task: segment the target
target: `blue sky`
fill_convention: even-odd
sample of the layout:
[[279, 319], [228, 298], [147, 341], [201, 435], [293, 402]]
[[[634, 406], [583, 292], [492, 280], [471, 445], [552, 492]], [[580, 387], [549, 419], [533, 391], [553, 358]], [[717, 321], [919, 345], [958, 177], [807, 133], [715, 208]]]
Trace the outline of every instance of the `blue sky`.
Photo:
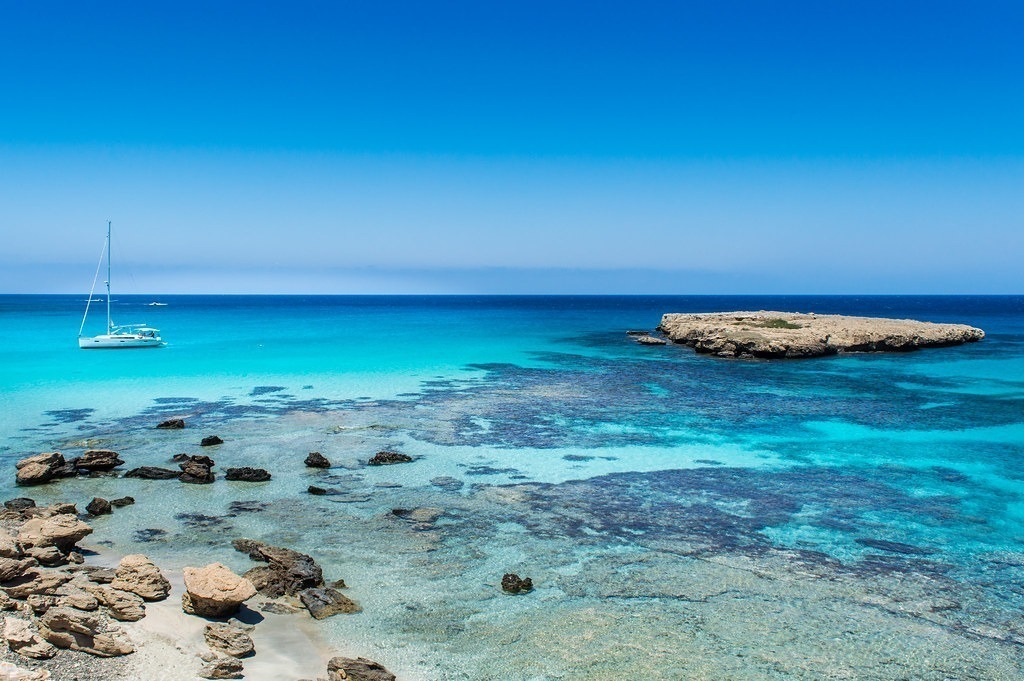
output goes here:
[[0, 262], [0, 292], [74, 292], [88, 286], [107, 218], [115, 222], [115, 262], [124, 292], [723, 293], [1018, 293], [1024, 291], [1024, 5], [1017, 2], [746, 2], [689, 3], [388, 3], [0, 3]]

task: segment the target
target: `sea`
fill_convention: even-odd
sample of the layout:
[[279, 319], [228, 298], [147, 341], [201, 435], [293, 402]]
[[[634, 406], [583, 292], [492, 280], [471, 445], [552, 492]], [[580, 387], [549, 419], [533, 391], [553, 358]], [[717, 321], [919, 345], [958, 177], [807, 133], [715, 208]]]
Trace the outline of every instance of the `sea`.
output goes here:
[[[168, 345], [157, 350], [81, 351], [75, 343], [86, 295], [0, 295], [0, 494], [44, 503], [133, 496], [137, 503], [91, 521], [95, 547], [113, 554], [144, 553], [169, 570], [221, 561], [241, 573], [254, 565], [230, 543], [243, 536], [309, 553], [363, 610], [317, 623], [333, 650], [377, 660], [404, 679], [1024, 679], [1024, 296], [114, 296], [113, 320], [158, 327]], [[986, 330], [985, 340], [963, 346], [893, 354], [853, 354], [809, 360], [728, 360], [700, 355], [683, 346], [640, 346], [625, 331], [655, 329], [664, 313], [730, 310], [803, 311], [966, 323]], [[127, 464], [172, 467], [175, 453], [206, 454], [215, 459], [218, 479], [211, 486], [108, 477], [69, 479], [29, 489], [14, 486], [14, 462], [29, 454], [56, 450], [73, 457], [88, 448], [114, 448]], [[221, 472], [235, 466], [265, 467], [274, 477], [266, 483], [226, 482]], [[506, 572], [533, 579], [534, 591], [511, 596], [500, 589]], [[411, 463], [368, 467], [368, 459], [382, 449], [406, 453]], [[102, 333], [106, 309], [93, 306], [84, 333]], [[315, 450], [333, 462], [330, 469], [307, 469], [303, 459]], [[187, 421], [184, 430], [157, 430], [154, 425], [173, 416]], [[206, 435], [220, 435], [223, 445], [199, 447]]]

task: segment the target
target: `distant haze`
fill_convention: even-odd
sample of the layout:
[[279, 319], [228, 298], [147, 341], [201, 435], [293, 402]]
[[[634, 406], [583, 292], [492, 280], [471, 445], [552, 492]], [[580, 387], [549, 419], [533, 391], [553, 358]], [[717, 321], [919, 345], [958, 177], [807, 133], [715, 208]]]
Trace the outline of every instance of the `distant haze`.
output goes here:
[[25, 3], [8, 7], [0, 31], [0, 69], [0, 293], [85, 292], [91, 282], [108, 218], [114, 222], [114, 287], [124, 293], [1017, 293], [1024, 291], [1024, 42], [1018, 38], [1024, 11], [1018, 3], [817, 3], [514, 3], [497, 10], [488, 3], [298, 3], [273, 8], [185, 2], [162, 6]]

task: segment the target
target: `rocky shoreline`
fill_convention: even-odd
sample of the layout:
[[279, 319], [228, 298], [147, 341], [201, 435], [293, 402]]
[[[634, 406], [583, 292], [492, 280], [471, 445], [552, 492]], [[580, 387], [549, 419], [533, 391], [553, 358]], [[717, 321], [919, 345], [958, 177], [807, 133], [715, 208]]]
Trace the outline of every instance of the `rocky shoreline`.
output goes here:
[[[927, 348], [953, 346], [982, 340], [985, 335], [983, 330], [963, 324], [941, 324], [911, 320], [768, 311], [683, 314], [677, 313], [664, 314], [658, 328], [671, 342], [692, 347], [697, 353], [726, 358], [811, 358], [850, 352], [903, 352]], [[631, 332], [639, 343], [649, 345], [658, 344], [659, 339]]]

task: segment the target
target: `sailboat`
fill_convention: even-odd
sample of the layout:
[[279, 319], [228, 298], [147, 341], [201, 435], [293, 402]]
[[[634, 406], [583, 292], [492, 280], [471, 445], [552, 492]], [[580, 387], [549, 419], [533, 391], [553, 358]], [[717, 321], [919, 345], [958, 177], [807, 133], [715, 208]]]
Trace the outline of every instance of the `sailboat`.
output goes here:
[[142, 324], [115, 325], [111, 317], [111, 224], [109, 220], [104, 248], [107, 264], [107, 277], [106, 282], [107, 334], [88, 337], [82, 335], [88, 316], [90, 306], [94, 299], [93, 294], [103, 260], [104, 253], [101, 254], [78, 336], [78, 341], [80, 349], [111, 349], [160, 347], [166, 344], [159, 335], [159, 330]]

